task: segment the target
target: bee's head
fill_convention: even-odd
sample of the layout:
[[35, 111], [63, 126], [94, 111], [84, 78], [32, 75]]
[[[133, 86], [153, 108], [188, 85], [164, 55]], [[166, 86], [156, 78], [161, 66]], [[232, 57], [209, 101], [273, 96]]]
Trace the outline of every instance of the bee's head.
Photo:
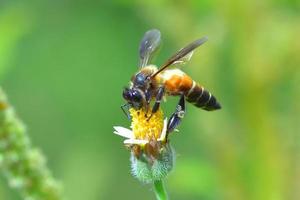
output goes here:
[[144, 100], [143, 98], [142, 91], [138, 89], [132, 88], [133, 89], [125, 88], [123, 91], [123, 98], [132, 106], [136, 109], [140, 109], [143, 105]]

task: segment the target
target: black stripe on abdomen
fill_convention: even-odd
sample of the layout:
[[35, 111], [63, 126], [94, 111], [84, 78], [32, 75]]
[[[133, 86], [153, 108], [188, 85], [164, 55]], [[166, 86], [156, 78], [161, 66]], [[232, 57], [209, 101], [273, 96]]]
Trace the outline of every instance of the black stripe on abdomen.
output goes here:
[[193, 87], [186, 96], [186, 100], [191, 103], [198, 107], [208, 111], [216, 110], [221, 108], [220, 104], [219, 104], [214, 96], [208, 91], [201, 86], [200, 87], [197, 83], [194, 88]]
[[196, 102], [198, 98], [202, 95], [204, 89], [205, 88], [201, 87], [194, 82], [193, 84], [195, 84], [186, 95], [187, 99], [188, 102], [192, 103]]

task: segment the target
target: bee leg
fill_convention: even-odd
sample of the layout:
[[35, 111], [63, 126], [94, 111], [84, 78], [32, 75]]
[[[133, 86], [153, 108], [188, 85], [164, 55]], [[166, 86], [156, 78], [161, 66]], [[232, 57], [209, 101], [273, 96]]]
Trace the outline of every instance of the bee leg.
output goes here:
[[156, 99], [155, 103], [152, 108], [152, 113], [158, 112], [156, 111], [159, 109], [160, 103], [163, 97], [164, 93], [164, 87], [162, 86], [158, 88], [158, 93], [157, 91]]
[[168, 121], [167, 128], [167, 133], [169, 133], [175, 130], [176, 127], [180, 124], [181, 120], [184, 116], [186, 110], [185, 107], [185, 99], [184, 95], [181, 95], [180, 99], [176, 107], [176, 109], [174, 113], [173, 113]]
[[130, 121], [131, 119], [131, 117], [129, 111], [130, 105], [131, 104], [127, 103], [123, 105], [122, 104], [121, 108], [123, 112]]
[[146, 112], [145, 117], [147, 117], [150, 105], [151, 97], [151, 91], [150, 90], [146, 90], [145, 94], [146, 98], [146, 102], [145, 109], [146, 111], [145, 114]]
[[164, 87], [162, 86], [158, 88], [158, 91], [156, 95], [156, 100], [152, 108], [150, 117], [147, 119], [149, 121], [153, 114], [154, 113], [158, 111], [160, 104], [161, 101], [163, 97], [164, 93]]

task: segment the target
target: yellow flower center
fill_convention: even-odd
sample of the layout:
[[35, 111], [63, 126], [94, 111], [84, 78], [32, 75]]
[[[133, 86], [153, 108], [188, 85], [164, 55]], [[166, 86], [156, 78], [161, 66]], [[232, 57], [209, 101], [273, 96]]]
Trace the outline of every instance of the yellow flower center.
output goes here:
[[161, 109], [160, 109], [155, 113], [152, 114], [151, 118], [149, 118], [150, 116], [150, 112], [146, 113], [144, 109], [134, 110], [136, 109], [132, 108], [129, 111], [132, 118], [131, 128], [132, 128], [135, 138], [136, 139], [148, 140], [149, 142], [152, 138], [156, 140], [161, 137], [160, 136], [163, 128], [163, 113]]

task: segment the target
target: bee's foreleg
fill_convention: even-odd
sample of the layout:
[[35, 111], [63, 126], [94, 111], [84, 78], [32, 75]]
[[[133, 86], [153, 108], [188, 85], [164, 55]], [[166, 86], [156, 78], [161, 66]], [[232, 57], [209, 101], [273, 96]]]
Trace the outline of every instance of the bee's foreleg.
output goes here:
[[158, 110], [162, 99], [164, 94], [164, 87], [162, 86], [158, 88], [158, 91], [156, 96], [156, 100], [152, 108], [152, 113], [158, 112], [156, 111]]
[[128, 103], [127, 103], [123, 105], [122, 104], [121, 108], [123, 112], [130, 121], [131, 119], [131, 117], [129, 111], [130, 104]]
[[152, 94], [151, 90], [146, 90], [145, 95], [146, 99], [145, 100], [145, 109], [146, 111], [145, 114], [146, 112], [145, 117], [146, 117], [148, 113], [150, 105]]
[[173, 113], [168, 121], [167, 128], [167, 133], [169, 133], [175, 130], [176, 127], [180, 124], [181, 120], [184, 116], [186, 110], [185, 107], [185, 99], [184, 95], [181, 95], [180, 99], [176, 107], [176, 109], [174, 113]]
[[154, 104], [152, 108], [150, 118], [149, 116], [148, 121], [152, 116], [152, 114], [157, 112], [160, 106], [161, 101], [163, 97], [164, 93], [165, 90], [163, 86], [159, 87], [156, 95], [156, 99]]

